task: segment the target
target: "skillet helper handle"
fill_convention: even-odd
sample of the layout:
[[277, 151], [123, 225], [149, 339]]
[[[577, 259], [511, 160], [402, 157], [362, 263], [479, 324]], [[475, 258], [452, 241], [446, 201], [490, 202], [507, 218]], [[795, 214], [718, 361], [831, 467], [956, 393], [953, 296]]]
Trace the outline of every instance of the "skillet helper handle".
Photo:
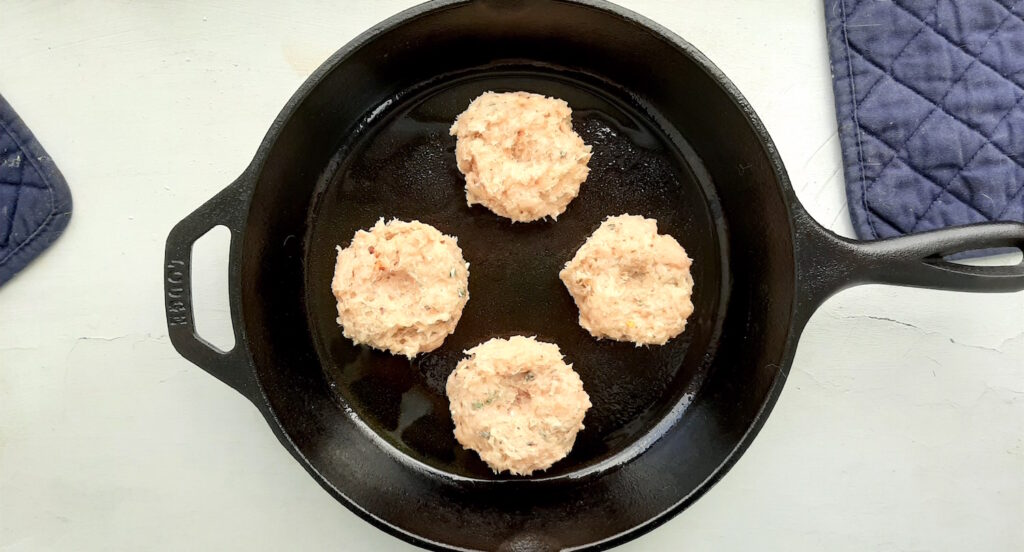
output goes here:
[[248, 207], [250, 186], [246, 174], [240, 178], [175, 225], [167, 238], [164, 267], [164, 304], [169, 337], [176, 350], [187, 359], [252, 400], [256, 398], [257, 386], [241, 333], [237, 286], [231, 286], [230, 309], [235, 344], [229, 352], [219, 350], [196, 333], [193, 313], [191, 271], [193, 243], [219, 224], [228, 227], [231, 237], [229, 263], [233, 271], [239, 262], [239, 239]]

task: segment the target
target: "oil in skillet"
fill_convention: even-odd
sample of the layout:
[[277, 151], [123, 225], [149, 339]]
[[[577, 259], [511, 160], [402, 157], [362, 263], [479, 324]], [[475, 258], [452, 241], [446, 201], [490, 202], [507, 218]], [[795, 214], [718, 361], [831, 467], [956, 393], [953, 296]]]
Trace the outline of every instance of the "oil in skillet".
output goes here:
[[[685, 158], [643, 111], [603, 90], [594, 82], [546, 70], [517, 68], [488, 70], [442, 81], [439, 85], [397, 98], [343, 148], [337, 172], [329, 176], [311, 216], [318, 217], [308, 241], [306, 302], [324, 371], [340, 401], [400, 451], [450, 473], [488, 479], [499, 478], [476, 455], [455, 443], [444, 385], [463, 351], [491, 338], [522, 334], [557, 343], [582, 379], [593, 404], [571, 454], [548, 470], [547, 474], [566, 473], [600, 461], [630, 446], [685, 394], [692, 391], [703, 375], [703, 355], [688, 354], [689, 349], [702, 352], [714, 326], [702, 313], [715, 313], [721, 275], [715, 262], [695, 263], [695, 313], [685, 333], [662, 347], [635, 347], [631, 344], [595, 340], [575, 323], [579, 312], [556, 274], [606, 216], [627, 212], [657, 219], [660, 231], [675, 236], [695, 259], [716, 258], [720, 252], [707, 246], [714, 239], [688, 243], [686, 235], [716, 227], [691, 165], [699, 161]], [[457, 329], [439, 349], [410, 361], [354, 345], [341, 335], [330, 290], [334, 245], [382, 217], [421, 221], [457, 238], [470, 267], [470, 298]], [[464, 181], [454, 162], [455, 139], [447, 134], [453, 120], [477, 95], [485, 91], [525, 90], [564, 99], [572, 106], [574, 128], [593, 149], [590, 173], [579, 194], [556, 222], [512, 223], [479, 206], [466, 207]]]

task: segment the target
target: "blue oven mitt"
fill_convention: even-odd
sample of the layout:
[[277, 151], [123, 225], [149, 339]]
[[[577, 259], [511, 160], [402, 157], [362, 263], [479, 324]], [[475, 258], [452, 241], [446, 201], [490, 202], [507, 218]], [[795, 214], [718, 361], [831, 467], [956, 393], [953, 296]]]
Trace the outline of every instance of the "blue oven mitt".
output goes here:
[[1024, 221], [1024, 0], [826, 0], [826, 20], [849, 207], [855, 230], [861, 239], [878, 239], [954, 225], [1003, 220]]
[[61, 173], [25, 125], [4, 98], [0, 96], [0, 285], [4, 284], [42, 252], [63, 232], [71, 217], [72, 203], [69, 189]]

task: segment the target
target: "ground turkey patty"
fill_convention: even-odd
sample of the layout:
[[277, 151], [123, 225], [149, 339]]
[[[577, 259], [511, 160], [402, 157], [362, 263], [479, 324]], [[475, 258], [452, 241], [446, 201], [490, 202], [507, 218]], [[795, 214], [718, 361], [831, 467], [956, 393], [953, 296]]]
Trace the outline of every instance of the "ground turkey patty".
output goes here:
[[462, 360], [447, 380], [447, 393], [454, 422], [456, 439], [464, 446], [475, 451], [496, 472], [507, 471], [515, 475], [528, 475], [537, 470], [544, 470], [567, 455], [573, 446], [577, 434], [583, 427], [583, 418], [591, 403], [579, 377], [564, 361], [557, 345], [537, 341], [531, 337], [514, 336], [509, 339], [492, 339], [467, 351], [468, 358]]
[[451, 127], [450, 134], [457, 137], [456, 156], [459, 170], [465, 175], [468, 205], [482, 204], [497, 214], [522, 223], [547, 217], [556, 218], [576, 196], [589, 171], [587, 164], [591, 157], [591, 149], [572, 129], [571, 110], [565, 101], [524, 92], [502, 93], [486, 92], [472, 102]]
[[337, 300], [338, 322], [342, 326], [344, 335], [355, 342], [409, 357], [436, 349], [454, 330], [468, 300], [468, 267], [455, 238], [443, 234], [431, 226], [416, 221], [408, 222], [393, 220], [385, 224], [382, 218], [368, 231], [357, 231], [349, 247], [339, 248], [332, 289]]
[[630, 215], [622, 215], [607, 218], [577, 252], [560, 273], [560, 277], [574, 299], [580, 311], [579, 323], [595, 337], [645, 344], [661, 345], [684, 331], [687, 318], [694, 312], [691, 300], [693, 281], [690, 271], [691, 261], [683, 247], [671, 236], [658, 234], [656, 220]]

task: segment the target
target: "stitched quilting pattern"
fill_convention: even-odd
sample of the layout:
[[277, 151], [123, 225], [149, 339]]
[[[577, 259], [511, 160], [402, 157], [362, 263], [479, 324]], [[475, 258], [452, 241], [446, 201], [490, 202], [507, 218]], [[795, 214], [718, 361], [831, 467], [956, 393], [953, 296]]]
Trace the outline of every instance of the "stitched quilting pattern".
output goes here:
[[849, 207], [855, 230], [862, 239], [876, 239], [956, 225], [999, 220], [1024, 221], [1024, 0], [826, 0], [827, 26]]
[[64, 179], [46, 153], [4, 99], [0, 96], [0, 286], [25, 266], [57, 238], [67, 225], [71, 210], [71, 197]]

